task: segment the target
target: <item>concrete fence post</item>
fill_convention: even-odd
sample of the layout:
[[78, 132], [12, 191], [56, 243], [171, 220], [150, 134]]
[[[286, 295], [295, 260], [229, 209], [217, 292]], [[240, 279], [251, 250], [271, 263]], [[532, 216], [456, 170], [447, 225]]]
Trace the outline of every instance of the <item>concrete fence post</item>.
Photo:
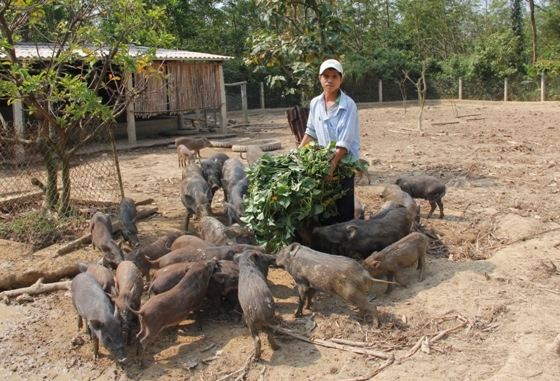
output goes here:
[[261, 109], [265, 109], [265, 104], [264, 87], [264, 83], [262, 82], [260, 82], [260, 99]]
[[541, 102], [542, 102], [546, 101], [546, 75], [544, 71], [541, 76]]

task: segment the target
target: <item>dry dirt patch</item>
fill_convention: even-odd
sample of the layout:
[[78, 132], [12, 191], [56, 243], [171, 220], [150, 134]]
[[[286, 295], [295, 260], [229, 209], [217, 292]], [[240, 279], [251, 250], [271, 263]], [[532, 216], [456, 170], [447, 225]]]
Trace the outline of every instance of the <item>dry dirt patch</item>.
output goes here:
[[[264, 339], [262, 361], [243, 366], [254, 347], [246, 327], [234, 315], [220, 316], [208, 308], [202, 315], [202, 330], [191, 320], [161, 333], [147, 351], [147, 367], [142, 369], [133, 361], [120, 367], [104, 352], [96, 364], [92, 360], [88, 337], [77, 330], [76, 317], [67, 291], [30, 298], [20, 304], [0, 305], [0, 376], [9, 379], [116, 379], [153, 380], [174, 379], [217, 380], [239, 369], [229, 380], [244, 374], [248, 380], [266, 379], [323, 380], [366, 379], [384, 366], [376, 378], [396, 380], [509, 380], [513, 378], [554, 381], [560, 374], [560, 358], [546, 349], [559, 332], [560, 278], [556, 265], [560, 265], [559, 148], [560, 103], [502, 103], [458, 102], [456, 111], [446, 102], [427, 106], [423, 133], [416, 130], [417, 107], [408, 107], [406, 113], [401, 105], [360, 105], [362, 156], [371, 162], [372, 185], [358, 184], [357, 194], [369, 212], [375, 212], [382, 202], [379, 196], [387, 180], [399, 174], [426, 173], [440, 177], [449, 187], [444, 199], [446, 218], [423, 220], [423, 224], [440, 239], [431, 244], [426, 280], [419, 284], [415, 268], [407, 269], [408, 289], [397, 287], [387, 297], [380, 286], [376, 292], [381, 324], [380, 330], [357, 318], [356, 312], [340, 299], [322, 294], [302, 319], [292, 317], [298, 303], [293, 280], [282, 269], [271, 270], [268, 280], [277, 305], [280, 326], [317, 339], [345, 339], [394, 357], [394, 361], [323, 347], [276, 334], [282, 349], [273, 353]], [[127, 196], [138, 200], [152, 197], [160, 214], [139, 224], [141, 243], [149, 243], [167, 231], [180, 229], [185, 213], [178, 196], [180, 176], [174, 149], [163, 146], [126, 151], [119, 157]], [[0, 246], [0, 273], [3, 278], [22, 272], [47, 269], [52, 273], [65, 266], [97, 258], [100, 254], [87, 247], [62, 257], [53, 258], [51, 249], [33, 253], [12, 244]], [[281, 140], [284, 152], [295, 146], [283, 110], [250, 111], [251, 126], [233, 129], [240, 136], [263, 140]], [[212, 207], [219, 218], [226, 218], [219, 197]], [[218, 152], [238, 155], [226, 149], [204, 149], [203, 156]], [[426, 201], [420, 201], [424, 217], [429, 207]], [[407, 357], [419, 342], [418, 352]], [[449, 333], [429, 343], [440, 333]], [[196, 222], [190, 229], [196, 234]], [[128, 353], [134, 359], [133, 346]]]

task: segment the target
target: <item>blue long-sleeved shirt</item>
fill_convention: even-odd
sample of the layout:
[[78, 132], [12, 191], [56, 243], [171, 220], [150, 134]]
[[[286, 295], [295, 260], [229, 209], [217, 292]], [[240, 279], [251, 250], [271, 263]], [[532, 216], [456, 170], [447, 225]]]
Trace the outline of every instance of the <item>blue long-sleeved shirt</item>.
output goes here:
[[305, 133], [317, 140], [320, 145], [327, 146], [331, 141], [335, 141], [337, 147], [343, 147], [357, 159], [359, 158], [359, 154], [358, 150], [360, 146], [359, 128], [357, 107], [354, 101], [341, 91], [339, 99], [337, 103], [326, 110], [325, 105], [324, 93], [312, 99], [310, 106], [310, 112]]

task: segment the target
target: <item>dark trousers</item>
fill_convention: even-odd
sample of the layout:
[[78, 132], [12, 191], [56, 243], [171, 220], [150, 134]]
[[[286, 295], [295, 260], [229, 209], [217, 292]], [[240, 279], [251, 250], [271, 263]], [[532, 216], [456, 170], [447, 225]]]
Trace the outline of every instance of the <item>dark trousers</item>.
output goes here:
[[348, 191], [346, 193], [342, 198], [337, 200], [336, 204], [338, 215], [333, 216], [321, 221], [321, 225], [325, 226], [348, 221], [354, 219], [354, 193], [355, 175], [351, 176], [352, 177], [344, 178], [341, 182], [341, 188]]

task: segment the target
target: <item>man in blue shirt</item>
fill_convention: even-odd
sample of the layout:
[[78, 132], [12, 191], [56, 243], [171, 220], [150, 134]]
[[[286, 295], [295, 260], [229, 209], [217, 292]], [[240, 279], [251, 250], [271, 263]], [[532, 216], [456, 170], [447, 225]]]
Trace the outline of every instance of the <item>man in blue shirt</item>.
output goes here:
[[[339, 89], [343, 80], [343, 71], [341, 63], [334, 59], [328, 59], [321, 64], [319, 72], [319, 79], [324, 92], [312, 100], [310, 104], [310, 111], [305, 134], [299, 146], [303, 147], [312, 140], [316, 140], [321, 146], [326, 146], [333, 140], [336, 144], [335, 156], [325, 165], [330, 165], [330, 173], [325, 181], [331, 181], [334, 170], [342, 157], [348, 152], [357, 159], [359, 158], [358, 150], [360, 146], [359, 129], [357, 108], [355, 102]], [[347, 190], [346, 195], [337, 202], [338, 215], [321, 223], [325, 225], [347, 221], [354, 218], [354, 177], [342, 179], [341, 188]]]

